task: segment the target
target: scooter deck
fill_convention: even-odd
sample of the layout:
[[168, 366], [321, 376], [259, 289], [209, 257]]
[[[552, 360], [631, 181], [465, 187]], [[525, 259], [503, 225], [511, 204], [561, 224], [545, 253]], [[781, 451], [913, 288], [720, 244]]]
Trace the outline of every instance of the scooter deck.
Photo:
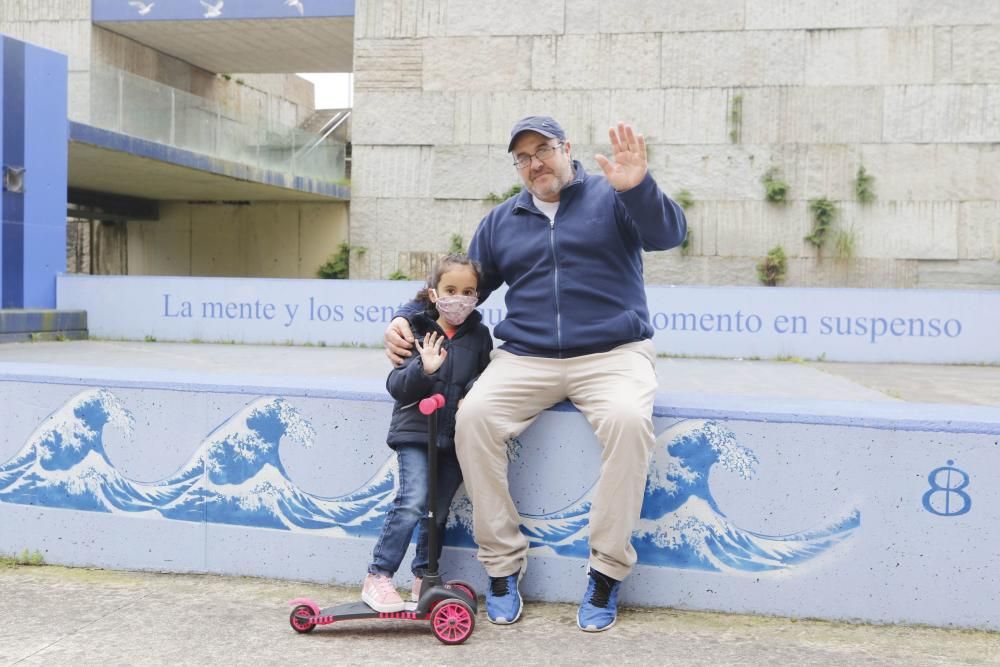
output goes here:
[[417, 603], [413, 602], [407, 602], [403, 611], [391, 612], [379, 612], [374, 610], [365, 603], [359, 601], [325, 608], [321, 609], [317, 615], [310, 619], [318, 625], [324, 625], [336, 622], [351, 620], [389, 618], [394, 618], [406, 620], [427, 620], [427, 614], [416, 613]]

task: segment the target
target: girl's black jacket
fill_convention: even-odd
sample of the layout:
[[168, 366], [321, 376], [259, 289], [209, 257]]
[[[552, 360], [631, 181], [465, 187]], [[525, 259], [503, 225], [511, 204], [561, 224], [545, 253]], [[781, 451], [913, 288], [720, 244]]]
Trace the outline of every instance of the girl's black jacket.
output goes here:
[[[454, 448], [455, 416], [459, 399], [464, 397], [489, 361], [493, 343], [489, 330], [482, 322], [481, 314], [474, 310], [456, 331], [450, 340], [446, 338], [443, 346], [448, 352], [443, 364], [435, 373], [428, 375], [424, 371], [420, 354], [417, 350], [398, 367], [393, 369], [387, 379], [387, 390], [395, 400], [387, 442], [392, 449], [401, 444], [428, 444], [428, 418], [419, 411], [418, 404], [420, 400], [436, 393], [444, 394], [446, 404], [438, 413], [438, 446], [442, 448]], [[426, 333], [436, 332], [443, 337], [444, 333], [436, 322], [436, 311], [429, 309], [408, 316], [415, 339], [422, 340]]]

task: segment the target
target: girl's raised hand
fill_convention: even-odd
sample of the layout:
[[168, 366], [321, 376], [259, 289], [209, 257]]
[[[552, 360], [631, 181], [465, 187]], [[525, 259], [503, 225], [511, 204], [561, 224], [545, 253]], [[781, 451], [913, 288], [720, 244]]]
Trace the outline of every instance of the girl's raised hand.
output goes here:
[[438, 370], [444, 362], [447, 356], [447, 351], [443, 346], [445, 337], [433, 332], [425, 335], [422, 344], [419, 339], [415, 340], [415, 345], [421, 356], [423, 369], [426, 374], [432, 374]]

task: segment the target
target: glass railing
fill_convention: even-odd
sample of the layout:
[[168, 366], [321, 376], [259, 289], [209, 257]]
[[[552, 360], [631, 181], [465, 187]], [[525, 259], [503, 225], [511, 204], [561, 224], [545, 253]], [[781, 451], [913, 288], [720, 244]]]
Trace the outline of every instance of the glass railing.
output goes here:
[[344, 178], [346, 149], [343, 144], [297, 128], [281, 125], [268, 118], [231, 108], [225, 104], [204, 98], [98, 63], [93, 63], [90, 73], [89, 117], [72, 118], [96, 127], [222, 159], [271, 170], [328, 181], [338, 181]]

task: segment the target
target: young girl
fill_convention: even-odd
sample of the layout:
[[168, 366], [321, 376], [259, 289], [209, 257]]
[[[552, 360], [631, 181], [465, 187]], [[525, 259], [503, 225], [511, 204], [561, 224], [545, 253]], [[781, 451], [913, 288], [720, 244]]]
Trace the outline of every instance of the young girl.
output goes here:
[[[442, 534], [453, 497], [463, 478], [454, 450], [455, 416], [458, 404], [489, 361], [493, 341], [476, 308], [480, 268], [467, 255], [458, 253], [445, 256], [435, 266], [425, 288], [415, 298], [426, 305], [425, 311], [409, 317], [418, 352], [390, 372], [386, 387], [395, 400], [387, 442], [396, 452], [399, 467], [398, 490], [375, 547], [362, 590], [362, 600], [378, 612], [402, 611], [405, 604], [392, 583], [392, 577], [399, 568], [414, 531], [418, 527], [417, 549], [411, 568], [414, 576], [411, 600], [416, 602], [429, 560], [426, 519], [428, 418], [419, 412], [418, 401], [430, 395], [441, 392], [447, 401], [438, 414], [438, 479], [437, 504], [434, 515]], [[438, 540], [438, 556], [443, 541]]]

